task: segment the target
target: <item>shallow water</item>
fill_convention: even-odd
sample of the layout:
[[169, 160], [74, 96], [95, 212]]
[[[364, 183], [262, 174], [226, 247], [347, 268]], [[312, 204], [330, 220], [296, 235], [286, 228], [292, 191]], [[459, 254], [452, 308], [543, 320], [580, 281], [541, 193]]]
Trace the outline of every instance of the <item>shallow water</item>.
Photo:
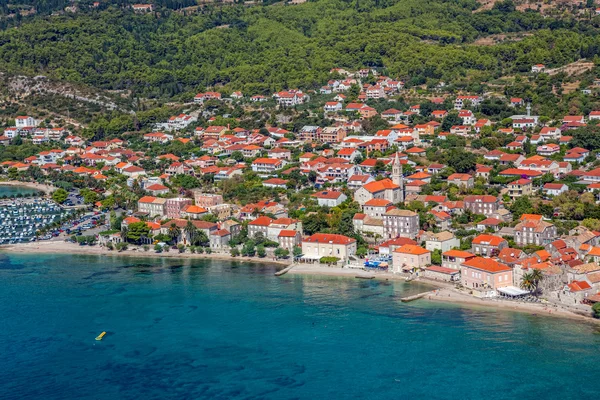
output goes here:
[[[423, 301], [405, 304], [398, 299], [428, 288], [417, 283], [371, 281], [317, 276], [273, 276], [275, 266], [222, 261], [127, 258], [114, 256], [0, 255], [0, 399], [42, 398], [47, 399], [286, 399], [508, 399], [592, 399], [600, 395], [600, 336], [598, 328], [583, 323], [504, 311], [476, 310], [453, 305], [440, 305]], [[100, 343], [93, 339], [102, 331], [109, 332]]]
[[35, 189], [26, 186], [6, 185], [0, 185], [0, 197], [13, 197], [20, 194], [20, 195], [38, 193], [39, 191]]

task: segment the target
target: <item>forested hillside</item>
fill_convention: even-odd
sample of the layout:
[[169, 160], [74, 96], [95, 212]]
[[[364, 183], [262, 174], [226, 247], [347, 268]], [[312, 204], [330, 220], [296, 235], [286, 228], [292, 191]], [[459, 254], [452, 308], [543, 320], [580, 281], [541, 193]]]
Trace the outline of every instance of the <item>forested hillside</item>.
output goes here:
[[[535, 63], [558, 66], [583, 58], [593, 58], [600, 50], [599, 19], [577, 20], [572, 17], [545, 18], [535, 12], [516, 12], [511, 2], [497, 4], [493, 10], [472, 13], [478, 6], [475, 0], [319, 0], [295, 6], [280, 5], [249, 7], [240, 6], [210, 7], [192, 15], [162, 8], [153, 13], [138, 14], [117, 5], [54, 16], [38, 15], [19, 22], [3, 20], [5, 28], [0, 33], [0, 69], [13, 73], [46, 74], [54, 78], [83, 83], [106, 89], [132, 89], [139, 96], [170, 98], [184, 97], [208, 86], [223, 85], [228, 89], [255, 94], [288, 87], [317, 88], [325, 82], [332, 67], [358, 68], [366, 66], [384, 68], [386, 73], [406, 79], [409, 85], [441, 80], [448, 82], [485, 80], [529, 69]], [[532, 34], [519, 41], [502, 43], [494, 46], [477, 46], [472, 44], [477, 38], [504, 32], [528, 32]]]

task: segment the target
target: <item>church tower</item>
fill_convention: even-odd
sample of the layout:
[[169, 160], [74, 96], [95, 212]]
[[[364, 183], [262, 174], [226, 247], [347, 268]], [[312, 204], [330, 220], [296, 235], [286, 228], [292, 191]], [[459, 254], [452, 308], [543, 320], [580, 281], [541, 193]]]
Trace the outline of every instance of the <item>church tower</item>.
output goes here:
[[395, 158], [392, 165], [392, 180], [394, 184], [400, 186], [400, 193], [401, 202], [405, 201], [404, 200], [404, 185], [402, 171], [402, 165], [399, 158], [398, 153], [396, 153]]

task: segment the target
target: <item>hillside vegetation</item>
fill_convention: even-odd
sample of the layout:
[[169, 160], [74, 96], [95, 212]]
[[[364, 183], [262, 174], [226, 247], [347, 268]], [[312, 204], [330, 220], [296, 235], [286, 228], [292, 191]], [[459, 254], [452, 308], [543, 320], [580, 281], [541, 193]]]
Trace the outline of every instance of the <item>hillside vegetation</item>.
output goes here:
[[[139, 96], [183, 99], [208, 86], [224, 86], [226, 90], [240, 90], [252, 94], [293, 87], [316, 88], [325, 82], [332, 67], [358, 68], [375, 67], [390, 75], [406, 79], [409, 86], [441, 80], [448, 82], [478, 82], [517, 72], [524, 72], [537, 62], [556, 67], [584, 58], [593, 58], [600, 49], [599, 21], [568, 18], [545, 18], [534, 12], [518, 12], [510, 1], [497, 3], [492, 10], [472, 13], [480, 5], [474, 0], [319, 0], [295, 6], [207, 7], [199, 14], [190, 15], [162, 8], [151, 14], [137, 14], [115, 5], [104, 9], [55, 16], [41, 15], [25, 19], [14, 28], [15, 21], [2, 23], [7, 27], [0, 32], [0, 69], [12, 73], [45, 74], [54, 78], [114, 90], [129, 89]], [[506, 32], [533, 32], [521, 41], [487, 46], [472, 45], [477, 38]]]

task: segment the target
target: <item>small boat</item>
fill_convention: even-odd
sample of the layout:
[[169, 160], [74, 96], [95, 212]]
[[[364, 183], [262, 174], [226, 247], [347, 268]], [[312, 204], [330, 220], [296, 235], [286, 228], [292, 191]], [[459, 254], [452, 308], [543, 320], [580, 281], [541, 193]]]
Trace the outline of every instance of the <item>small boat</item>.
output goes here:
[[107, 333], [104, 331], [94, 339], [97, 341], [101, 341], [105, 335]]

